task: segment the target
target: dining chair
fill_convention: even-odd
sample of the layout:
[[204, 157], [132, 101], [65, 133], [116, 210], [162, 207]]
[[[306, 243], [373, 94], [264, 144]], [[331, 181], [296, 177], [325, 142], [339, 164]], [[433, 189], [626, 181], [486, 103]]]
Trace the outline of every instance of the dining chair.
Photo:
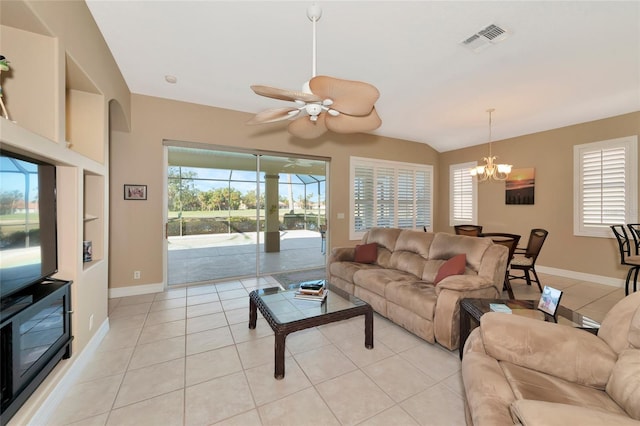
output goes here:
[[455, 235], [462, 235], [478, 237], [482, 232], [483, 227], [480, 225], [475, 225], [468, 224], [464, 225], [454, 225]]
[[635, 253], [636, 255], [640, 255], [640, 224], [627, 224], [627, 226], [634, 241], [635, 247]]
[[631, 266], [627, 274], [625, 285], [625, 295], [629, 295], [630, 280], [632, 273], [634, 274], [633, 285], [633, 292], [637, 291], [637, 280], [640, 269], [640, 255], [631, 255], [631, 241], [628, 236], [624, 225], [610, 225], [611, 228], [617, 240], [620, 254], [620, 259], [621, 265]]
[[516, 234], [504, 233], [483, 233], [478, 236], [482, 237], [491, 238], [494, 243], [506, 246], [509, 251], [508, 256], [507, 267], [505, 273], [505, 278], [503, 286], [503, 290], [506, 290], [510, 299], [515, 299], [512, 287], [509, 278], [510, 265], [521, 236]]
[[[531, 230], [528, 242], [526, 248], [516, 248], [514, 256], [511, 262], [511, 266], [510, 270], [519, 270], [523, 272], [523, 275], [514, 275], [510, 273], [509, 278], [512, 279], [522, 279], [526, 280], [528, 286], [532, 281], [536, 282], [541, 293], [542, 291], [542, 287], [539, 278], [535, 269], [535, 263], [543, 245], [548, 235], [548, 231], [539, 228], [535, 228]], [[531, 276], [533, 273], [533, 279]]]

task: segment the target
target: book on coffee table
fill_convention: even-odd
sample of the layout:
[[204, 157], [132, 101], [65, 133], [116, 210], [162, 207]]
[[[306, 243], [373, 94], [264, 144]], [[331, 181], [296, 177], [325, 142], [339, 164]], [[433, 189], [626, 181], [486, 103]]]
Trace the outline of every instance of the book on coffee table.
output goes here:
[[294, 296], [294, 298], [302, 300], [307, 300], [321, 302], [325, 301], [328, 294], [328, 290], [324, 289], [323, 289], [319, 292], [321, 293], [313, 294], [306, 293], [301, 290], [296, 292]]

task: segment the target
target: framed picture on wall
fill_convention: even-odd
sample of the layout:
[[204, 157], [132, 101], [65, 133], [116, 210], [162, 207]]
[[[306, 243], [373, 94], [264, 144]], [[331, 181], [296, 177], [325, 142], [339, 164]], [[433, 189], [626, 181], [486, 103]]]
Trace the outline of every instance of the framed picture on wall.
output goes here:
[[505, 189], [505, 203], [508, 205], [533, 205], [535, 197], [535, 168], [521, 168], [519, 169], [513, 169], [506, 182]]
[[124, 187], [124, 200], [147, 200], [147, 185], [125, 184]]

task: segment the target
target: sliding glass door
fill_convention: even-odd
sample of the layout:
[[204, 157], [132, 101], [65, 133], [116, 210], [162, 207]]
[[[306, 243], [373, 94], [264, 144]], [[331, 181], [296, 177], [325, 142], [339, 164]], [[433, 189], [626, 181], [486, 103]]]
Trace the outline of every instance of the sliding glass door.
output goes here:
[[323, 160], [299, 158], [178, 146], [167, 146], [167, 281], [170, 286], [268, 274], [321, 267], [325, 266], [324, 239], [326, 227], [325, 206], [327, 162]]

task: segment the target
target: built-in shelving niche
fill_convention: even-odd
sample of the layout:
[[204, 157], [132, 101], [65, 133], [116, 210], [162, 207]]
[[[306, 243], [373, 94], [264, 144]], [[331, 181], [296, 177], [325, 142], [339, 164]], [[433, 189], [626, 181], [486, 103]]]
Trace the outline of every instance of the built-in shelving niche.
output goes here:
[[91, 241], [92, 245], [92, 261], [82, 263], [85, 269], [93, 264], [102, 260], [104, 256], [103, 250], [104, 244], [104, 176], [93, 174], [85, 171], [83, 175], [84, 184], [83, 233], [83, 241]]
[[71, 56], [67, 54], [65, 58], [65, 113], [65, 140], [69, 148], [101, 164], [105, 164], [105, 151], [104, 147], [106, 118], [104, 97]]

